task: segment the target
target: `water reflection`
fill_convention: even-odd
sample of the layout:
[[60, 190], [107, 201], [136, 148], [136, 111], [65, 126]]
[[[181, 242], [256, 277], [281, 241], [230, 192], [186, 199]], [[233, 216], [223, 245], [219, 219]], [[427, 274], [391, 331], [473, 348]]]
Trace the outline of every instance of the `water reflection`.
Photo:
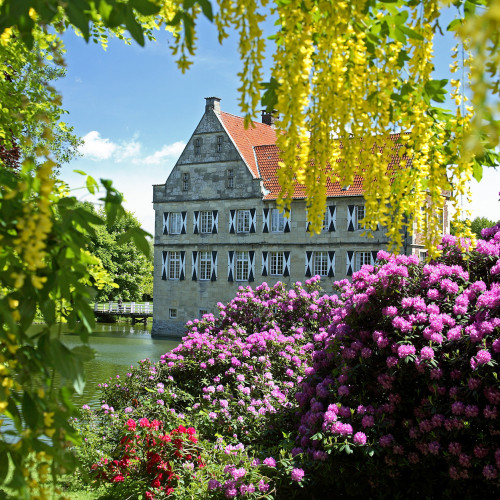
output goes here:
[[[131, 366], [137, 365], [138, 361], [147, 358], [157, 362], [161, 355], [177, 346], [181, 340], [171, 339], [152, 339], [147, 325], [140, 324], [132, 325], [124, 323], [114, 324], [97, 324], [95, 331], [89, 338], [89, 344], [96, 352], [96, 358], [85, 363], [85, 373], [86, 383], [83, 395], [74, 395], [73, 400], [78, 407], [86, 403], [95, 408], [99, 403], [100, 392], [97, 387], [99, 383], [109, 382], [110, 377], [116, 381], [116, 375], [124, 377]], [[70, 349], [81, 344], [79, 336], [63, 329], [62, 341]]]

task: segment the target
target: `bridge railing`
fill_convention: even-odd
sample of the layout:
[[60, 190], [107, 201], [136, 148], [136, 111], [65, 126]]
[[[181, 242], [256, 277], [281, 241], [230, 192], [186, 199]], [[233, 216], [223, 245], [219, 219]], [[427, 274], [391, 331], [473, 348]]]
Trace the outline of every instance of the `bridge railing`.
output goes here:
[[142, 303], [130, 302], [124, 302], [122, 303], [110, 301], [103, 303], [94, 303], [94, 312], [108, 313], [117, 315], [122, 314], [153, 314], [153, 304], [149, 302]]

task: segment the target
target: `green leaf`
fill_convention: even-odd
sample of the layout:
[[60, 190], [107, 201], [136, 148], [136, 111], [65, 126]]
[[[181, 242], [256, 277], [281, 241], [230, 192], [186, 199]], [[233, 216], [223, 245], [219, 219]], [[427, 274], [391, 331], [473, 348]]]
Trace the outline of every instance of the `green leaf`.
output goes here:
[[4, 483], [9, 471], [9, 462], [8, 455], [7, 451], [4, 449], [0, 451], [0, 484]]
[[475, 161], [474, 160], [473, 167], [473, 176], [476, 181], [479, 182], [482, 180], [483, 174], [483, 169], [482, 165]]
[[133, 10], [129, 7], [126, 12], [125, 19], [125, 25], [129, 32], [139, 45], [144, 46], [145, 42], [144, 38], [144, 34], [142, 26], [138, 23], [134, 15]]
[[398, 25], [399, 30], [405, 34], [408, 38], [423, 41], [424, 37], [420, 34], [414, 30], [404, 25], [400, 25], [399, 27]]
[[98, 184], [94, 178], [90, 176], [87, 176], [86, 181], [86, 185], [87, 189], [91, 194], [95, 194], [96, 190], [98, 191], [99, 186], [98, 185]]
[[272, 77], [269, 82], [265, 82], [260, 85], [265, 89], [261, 101], [262, 105], [266, 107], [266, 112], [271, 113], [275, 110], [276, 104], [278, 100], [277, 96], [280, 85], [276, 79]]
[[79, 345], [81, 346], [77, 346], [72, 349], [72, 353], [76, 356], [83, 362], [92, 361], [95, 357], [96, 351], [88, 346], [89, 345]]
[[141, 14], [147, 16], [151, 16], [157, 14], [160, 10], [160, 6], [146, 0], [130, 0], [130, 5]]
[[66, 13], [71, 24], [78, 28], [82, 33], [86, 41], [88, 41], [90, 33], [89, 24], [89, 15], [88, 17], [89, 4], [84, 0], [72, 0], [66, 3]]
[[147, 258], [150, 254], [150, 249], [149, 242], [146, 238], [146, 236], [151, 236], [150, 234], [142, 229], [137, 227], [129, 228], [124, 234], [123, 233], [117, 241], [118, 244], [121, 245], [125, 243], [131, 239], [133, 239], [135, 245]]
[[23, 416], [26, 423], [30, 429], [35, 430], [37, 426], [39, 418], [39, 413], [35, 403], [31, 397], [28, 392], [25, 391], [23, 395], [22, 408]]

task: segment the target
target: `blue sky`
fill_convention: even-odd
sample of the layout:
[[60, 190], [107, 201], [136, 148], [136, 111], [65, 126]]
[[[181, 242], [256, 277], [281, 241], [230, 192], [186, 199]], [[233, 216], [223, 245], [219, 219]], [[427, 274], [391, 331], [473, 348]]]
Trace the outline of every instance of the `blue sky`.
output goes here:
[[[111, 40], [106, 52], [99, 44], [89, 43], [69, 32], [65, 35], [67, 76], [55, 83], [63, 98], [63, 107], [70, 113], [64, 118], [86, 142], [81, 149], [83, 156], [62, 167], [61, 176], [81, 199], [92, 199], [80, 187], [84, 186], [84, 178], [72, 170], [82, 170], [96, 178], [111, 179], [116, 187], [125, 194], [125, 207], [135, 214], [144, 229], [154, 233], [154, 213], [152, 205], [152, 184], [163, 184], [204, 112], [205, 97], [216, 96], [222, 99], [221, 106], [224, 111], [238, 115], [238, 71], [240, 67], [236, 38], [227, 39], [222, 47], [218, 44], [215, 28], [206, 22], [202, 22], [194, 64], [185, 75], [177, 69], [168, 44], [168, 37], [161, 32], [156, 43], [148, 43], [144, 49], [133, 42], [129, 47], [119, 40]], [[500, 172], [489, 169], [480, 184], [473, 181], [473, 203], [471, 207], [473, 216], [485, 216], [491, 219], [500, 219], [500, 204], [498, 194], [500, 187]], [[439, 60], [447, 51], [446, 45], [437, 47], [436, 54], [440, 69], [447, 67], [447, 61], [439, 65]]]

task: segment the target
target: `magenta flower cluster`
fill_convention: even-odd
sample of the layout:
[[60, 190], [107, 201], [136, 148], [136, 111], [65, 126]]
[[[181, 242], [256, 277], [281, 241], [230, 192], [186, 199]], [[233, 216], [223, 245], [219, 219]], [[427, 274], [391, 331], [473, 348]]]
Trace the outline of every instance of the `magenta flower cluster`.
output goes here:
[[[344, 281], [336, 284], [342, 303], [332, 309], [328, 335], [316, 342], [312, 355], [313, 364], [296, 397], [300, 407], [296, 453], [305, 453], [318, 462], [345, 455], [354, 451], [369, 458], [376, 451], [377, 459], [366, 460], [359, 470], [374, 492], [381, 483], [380, 468], [386, 468], [393, 481], [411, 476], [418, 482], [430, 474], [443, 474], [437, 480], [447, 481], [459, 491], [468, 483], [472, 491], [479, 484], [487, 491], [499, 493], [500, 445], [498, 422], [500, 387], [497, 375], [500, 346], [500, 274], [494, 270], [500, 261], [500, 228], [488, 232], [488, 241], [479, 241], [476, 250], [462, 251], [453, 236], [444, 237], [442, 258], [422, 266], [416, 257], [379, 252], [377, 267], [365, 266], [352, 276], [352, 282]], [[424, 492], [420, 483], [418, 491]]]

